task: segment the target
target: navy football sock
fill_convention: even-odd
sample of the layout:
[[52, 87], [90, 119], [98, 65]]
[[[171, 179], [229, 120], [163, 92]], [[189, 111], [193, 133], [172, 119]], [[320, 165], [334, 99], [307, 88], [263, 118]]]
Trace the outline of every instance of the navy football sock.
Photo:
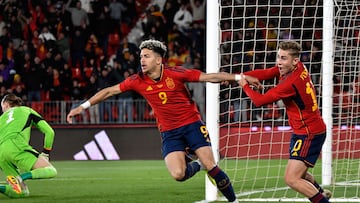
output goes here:
[[323, 188], [315, 181], [314, 181], [313, 185], [318, 189], [320, 193], [324, 192]]
[[217, 187], [228, 200], [230, 202], [232, 202], [236, 200], [236, 198], [232, 185], [228, 176], [217, 166], [214, 167], [214, 168], [209, 171], [208, 172], [209, 175], [215, 180]]
[[317, 194], [310, 198], [308, 199], [313, 203], [329, 203], [329, 200], [325, 198], [322, 194], [323, 193], [318, 192]]

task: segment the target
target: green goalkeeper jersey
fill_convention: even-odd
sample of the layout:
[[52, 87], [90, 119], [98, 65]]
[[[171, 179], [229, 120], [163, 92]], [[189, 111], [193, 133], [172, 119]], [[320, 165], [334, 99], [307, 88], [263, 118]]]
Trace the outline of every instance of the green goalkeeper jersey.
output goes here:
[[30, 108], [25, 106], [16, 106], [18, 107], [13, 107], [9, 109], [0, 116], [0, 144], [9, 139], [15, 138], [17, 136], [22, 136], [27, 143], [29, 143], [31, 131], [31, 128], [34, 126], [40, 130], [45, 135], [44, 142], [44, 149], [51, 150], [53, 143], [55, 134], [53, 129], [37, 112]]

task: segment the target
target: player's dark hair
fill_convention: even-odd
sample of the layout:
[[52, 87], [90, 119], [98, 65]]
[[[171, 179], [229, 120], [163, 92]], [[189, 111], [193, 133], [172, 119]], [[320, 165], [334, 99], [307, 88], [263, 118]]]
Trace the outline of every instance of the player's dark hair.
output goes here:
[[8, 103], [10, 107], [19, 106], [21, 106], [23, 103], [22, 99], [14, 94], [12, 93], [8, 93], [10, 94], [6, 94], [1, 101], [1, 103], [6, 102]]
[[300, 55], [301, 50], [302, 50], [301, 46], [298, 42], [290, 40], [286, 41], [284, 41], [280, 42], [279, 47], [279, 49], [285, 50], [289, 52], [289, 56], [290, 55], [294, 57], [299, 57]]
[[139, 47], [140, 49], [141, 50], [145, 48], [153, 51], [159, 54], [160, 56], [165, 57], [166, 51], [167, 53], [167, 47], [161, 42], [157, 40], [149, 39], [151, 40], [146, 40], [141, 43]]

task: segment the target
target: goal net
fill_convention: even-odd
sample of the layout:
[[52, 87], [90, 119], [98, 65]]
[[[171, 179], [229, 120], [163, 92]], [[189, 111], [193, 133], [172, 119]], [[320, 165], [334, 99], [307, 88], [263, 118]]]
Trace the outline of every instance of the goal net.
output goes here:
[[[317, 91], [318, 101], [319, 106], [327, 125], [327, 141], [323, 148], [323, 151], [314, 168], [309, 170], [324, 188], [331, 190], [333, 194], [332, 202], [360, 202], [360, 65], [360, 1], [340, 0], [296, 0], [292, 1], [278, 0], [220, 0], [219, 5], [219, 22], [218, 27], [219, 39], [218, 56], [220, 71], [235, 73], [275, 66], [276, 60], [277, 46], [279, 41], [290, 39], [298, 41], [302, 46], [301, 60], [307, 66]], [[267, 201], [282, 202], [310, 202], [304, 196], [291, 190], [284, 182], [284, 172], [288, 158], [289, 142], [292, 131], [288, 125], [286, 113], [281, 101], [258, 108], [257, 109], [235, 83], [228, 86], [219, 86], [219, 144], [220, 164], [230, 177], [239, 200], [259, 202]], [[264, 81], [264, 92], [273, 87], [277, 81]], [[209, 7], [207, 13], [217, 13]], [[220, 196], [216, 200], [226, 200]]]

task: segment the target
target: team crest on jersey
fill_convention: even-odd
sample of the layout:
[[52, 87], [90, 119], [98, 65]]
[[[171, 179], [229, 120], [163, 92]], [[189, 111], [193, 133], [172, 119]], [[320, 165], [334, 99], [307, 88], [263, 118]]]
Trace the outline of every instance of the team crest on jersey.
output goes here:
[[175, 88], [175, 84], [172, 78], [167, 77], [165, 81], [168, 88], [171, 89]]

